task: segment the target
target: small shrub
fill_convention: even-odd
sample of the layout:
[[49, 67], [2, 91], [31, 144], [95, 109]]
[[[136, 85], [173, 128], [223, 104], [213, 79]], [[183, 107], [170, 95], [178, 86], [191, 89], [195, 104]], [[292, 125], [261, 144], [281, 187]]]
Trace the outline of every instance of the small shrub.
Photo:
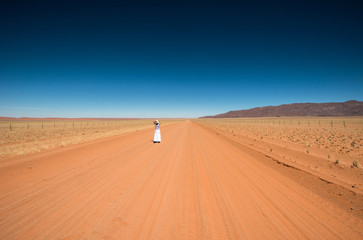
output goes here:
[[339, 160], [337, 159], [336, 158], [335, 164], [339, 164]]
[[353, 162], [353, 166], [358, 168], [358, 163], [359, 162], [355, 161]]
[[305, 152], [309, 153], [309, 150], [308, 150]]
[[272, 148], [270, 148], [270, 152], [272, 152]]

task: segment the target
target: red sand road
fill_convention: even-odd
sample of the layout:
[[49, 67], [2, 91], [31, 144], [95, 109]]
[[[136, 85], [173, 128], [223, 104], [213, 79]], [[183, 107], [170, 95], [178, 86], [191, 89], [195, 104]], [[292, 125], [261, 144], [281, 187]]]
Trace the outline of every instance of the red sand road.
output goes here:
[[149, 129], [78, 146], [35, 155], [0, 168], [0, 239], [363, 239], [363, 220], [344, 211], [275, 170], [256, 160], [255, 157], [215, 133], [188, 121], [162, 127], [162, 144], [152, 144], [153, 130]]

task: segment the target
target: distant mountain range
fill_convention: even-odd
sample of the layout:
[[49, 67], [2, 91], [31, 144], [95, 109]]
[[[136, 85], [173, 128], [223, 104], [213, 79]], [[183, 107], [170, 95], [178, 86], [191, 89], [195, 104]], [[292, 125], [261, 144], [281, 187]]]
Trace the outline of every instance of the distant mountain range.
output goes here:
[[271, 106], [259, 107], [246, 110], [241, 110], [231, 111], [213, 116], [206, 116], [201, 118], [232, 118], [255, 117], [265, 117], [300, 116], [320, 116], [318, 117], [327, 116], [363, 116], [363, 101], [358, 101], [352, 100], [345, 102], [319, 103], [299, 103], [287, 104], [276, 106]]

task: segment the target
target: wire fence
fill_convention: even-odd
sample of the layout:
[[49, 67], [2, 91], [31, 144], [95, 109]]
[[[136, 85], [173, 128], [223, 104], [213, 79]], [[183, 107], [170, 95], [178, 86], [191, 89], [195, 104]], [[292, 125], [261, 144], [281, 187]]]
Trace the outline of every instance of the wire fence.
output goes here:
[[119, 121], [31, 121], [27, 122], [23, 121], [0, 121], [0, 130], [6, 130], [10, 131], [21, 130], [44, 129], [42, 130], [58, 129], [79, 128], [77, 129], [86, 128], [106, 128], [129, 127], [134, 127], [142, 124], [143, 126], [146, 122], [150, 122], [151, 127], [152, 125], [152, 120], [121, 120]]
[[273, 118], [207, 118], [195, 120], [198, 122], [207, 122], [223, 124], [224, 122], [229, 124], [250, 125], [259, 125], [282, 126], [307, 127], [342, 128], [352, 127], [363, 126], [363, 117], [341, 118], [280, 118], [277, 117]]

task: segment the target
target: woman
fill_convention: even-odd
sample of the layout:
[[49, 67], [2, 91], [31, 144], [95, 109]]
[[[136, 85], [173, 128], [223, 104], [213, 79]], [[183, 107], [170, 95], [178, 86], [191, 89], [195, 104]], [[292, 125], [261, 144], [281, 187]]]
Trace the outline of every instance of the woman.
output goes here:
[[158, 120], [155, 120], [154, 122], [155, 128], [154, 139], [154, 143], [160, 143], [161, 141], [160, 125]]

